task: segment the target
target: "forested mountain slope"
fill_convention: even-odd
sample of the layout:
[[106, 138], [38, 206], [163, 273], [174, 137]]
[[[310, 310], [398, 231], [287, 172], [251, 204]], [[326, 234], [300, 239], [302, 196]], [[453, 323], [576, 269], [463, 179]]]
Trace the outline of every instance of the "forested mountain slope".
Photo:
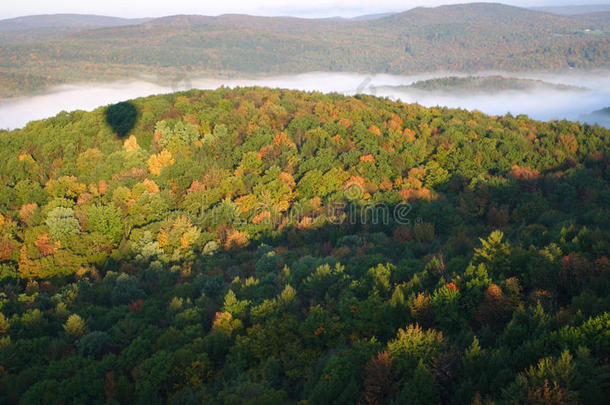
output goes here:
[[216, 17], [194, 16], [178, 16], [159, 18], [147, 23], [122, 27], [87, 30], [42, 41], [38, 35], [29, 40], [20, 35], [18, 41], [9, 35], [0, 36], [0, 95], [11, 96], [45, 88], [53, 84], [83, 80], [104, 80], [148, 74], [171, 76], [181, 73], [270, 74], [315, 71], [337, 71], [403, 74], [438, 70], [461, 71], [496, 70], [521, 71], [557, 71], [571, 69], [606, 69], [610, 67], [610, 20], [602, 18], [567, 17], [497, 4], [482, 3], [417, 9], [372, 20], [311, 19], [230, 15]]
[[403, 104], [367, 96], [357, 97], [256, 88], [222, 89], [145, 97], [88, 113], [77, 110], [0, 135], [0, 395], [6, 403], [281, 404], [427, 403], [603, 403], [608, 394], [610, 278], [610, 130], [563, 121], [542, 123], [520, 116], [491, 117], [477, 112]]

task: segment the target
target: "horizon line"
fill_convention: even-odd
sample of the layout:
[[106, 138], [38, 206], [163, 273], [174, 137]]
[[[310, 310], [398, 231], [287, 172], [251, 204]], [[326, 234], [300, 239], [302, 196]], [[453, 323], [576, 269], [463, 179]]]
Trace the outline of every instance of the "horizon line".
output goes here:
[[[243, 12], [212, 13], [208, 14], [186, 13], [167, 14], [154, 16], [148, 15], [124, 17], [119, 15], [71, 12], [55, 12], [16, 15], [4, 17], [0, 15], [0, 22], [3, 21], [32, 17], [55, 16], [83, 16], [112, 18], [128, 20], [141, 20], [145, 19], [152, 20], [169, 17], [186, 16], [216, 17], [231, 16], [244, 16], [278, 18], [290, 18], [316, 20], [319, 19], [339, 19], [352, 20], [369, 16], [399, 14], [420, 8], [429, 9], [434, 9], [447, 6], [461, 6], [479, 4], [493, 4], [530, 10], [542, 11], [551, 8], [573, 8], [607, 6], [610, 7], [610, 1], [603, 3], [573, 4], [569, 5], [541, 6], [520, 6], [509, 4], [499, 1], [479, 1], [477, 2], [440, 4], [435, 6], [419, 6], [402, 9], [371, 10], [368, 12], [360, 8], [351, 8], [313, 9], [314, 10], [300, 9], [295, 9], [291, 12], [280, 12], [276, 13], [263, 11]], [[347, 14], [330, 14], [323, 16], [324, 12], [333, 10], [336, 13], [346, 10]], [[317, 13], [321, 15], [314, 16]]]

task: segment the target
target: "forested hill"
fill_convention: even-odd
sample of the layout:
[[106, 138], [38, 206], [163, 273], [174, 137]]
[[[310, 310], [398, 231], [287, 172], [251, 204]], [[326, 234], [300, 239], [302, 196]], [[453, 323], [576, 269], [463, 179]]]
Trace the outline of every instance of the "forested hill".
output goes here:
[[522, 116], [492, 116], [448, 108], [427, 108], [366, 96], [351, 97], [261, 88], [224, 89], [146, 97], [89, 112], [64, 113], [14, 131], [0, 131], [0, 396], [5, 403], [264, 404], [447, 403], [603, 403], [610, 393], [607, 376], [610, 347], [610, 130], [569, 122], [537, 122]]
[[134, 25], [146, 22], [152, 19], [131, 19], [112, 17], [93, 15], [67, 14], [49, 14], [41, 15], [29, 16], [0, 20], [0, 32], [37, 30], [41, 29], [60, 28], [80, 28], [81, 30], [94, 28], [113, 27], [129, 25]]
[[412, 89], [421, 90], [429, 92], [457, 94], [492, 94], [505, 91], [551, 90], [556, 91], [586, 91], [587, 89], [580, 87], [551, 83], [540, 80], [521, 79], [499, 76], [480, 76], [458, 77], [448, 77], [424, 80], [419, 81], [407, 86], [387, 86], [390, 88], [407, 90]]
[[[152, 20], [150, 19], [130, 19], [93, 15], [69, 14], [49, 14], [47, 15], [38, 15], [13, 18], [0, 20], [0, 44], [4, 45], [13, 44], [22, 44], [40, 41], [55, 41], [69, 36], [79, 32], [103, 28], [140, 24]], [[21, 89], [17, 81], [16, 88]], [[27, 87], [21, 92], [27, 92]]]
[[360, 20], [332, 19], [308, 19], [230, 15], [216, 17], [194, 16], [177, 16], [160, 18], [143, 24], [95, 29], [57, 35], [45, 40], [34, 33], [30, 39], [24, 32], [0, 34], [0, 95], [10, 96], [39, 90], [58, 83], [88, 80], [106, 80], [149, 74], [174, 77], [178, 74], [270, 74], [315, 71], [337, 71], [403, 74], [436, 70], [457, 71], [500, 70], [517, 71], [558, 71], [570, 69], [610, 69], [610, 19], [597, 16], [561, 16], [498, 4], [481, 3], [416, 9], [380, 18]]

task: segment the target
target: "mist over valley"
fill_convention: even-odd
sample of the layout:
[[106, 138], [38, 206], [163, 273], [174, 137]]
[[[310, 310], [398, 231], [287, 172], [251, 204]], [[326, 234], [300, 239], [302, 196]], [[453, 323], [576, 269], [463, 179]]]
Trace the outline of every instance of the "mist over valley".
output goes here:
[[[8, 99], [0, 99], [0, 128], [13, 129], [22, 127], [30, 121], [51, 117], [62, 111], [83, 110], [90, 111], [100, 106], [144, 96], [193, 89], [215, 89], [221, 86], [230, 87], [261, 86], [327, 93], [335, 92], [348, 95], [360, 93], [386, 97], [408, 103], [417, 103], [426, 107], [443, 106], [476, 110], [492, 115], [523, 114], [539, 120], [565, 119], [576, 120], [608, 126], [608, 121], [597, 115], [587, 115], [610, 105], [610, 74], [603, 72], [564, 74], [519, 74], [500, 72], [483, 72], [476, 75], [441, 72], [413, 75], [404, 75], [313, 72], [302, 74], [244, 78], [210, 78], [179, 76], [170, 84], [161, 84], [147, 80], [126, 80], [107, 83], [88, 83], [58, 86], [45, 93]], [[426, 89], [425, 83], [444, 81], [448, 77], [468, 79], [474, 77], [479, 81], [488, 78], [504, 77], [500, 88], [465, 88], [461, 86]]]

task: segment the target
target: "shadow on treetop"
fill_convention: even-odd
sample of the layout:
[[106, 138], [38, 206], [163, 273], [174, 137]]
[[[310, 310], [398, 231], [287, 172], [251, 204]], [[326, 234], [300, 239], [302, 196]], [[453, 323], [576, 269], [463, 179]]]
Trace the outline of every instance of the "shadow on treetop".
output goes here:
[[106, 121], [108, 124], [119, 137], [123, 137], [129, 133], [134, 127], [137, 121], [138, 110], [131, 102], [120, 102], [109, 106], [106, 110]]

